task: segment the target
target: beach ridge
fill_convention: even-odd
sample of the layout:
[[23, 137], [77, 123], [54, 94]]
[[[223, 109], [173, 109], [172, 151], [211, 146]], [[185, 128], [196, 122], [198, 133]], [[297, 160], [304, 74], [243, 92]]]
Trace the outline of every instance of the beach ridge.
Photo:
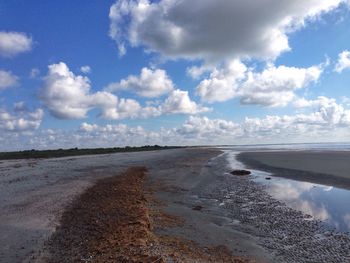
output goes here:
[[145, 186], [147, 170], [145, 167], [130, 167], [121, 175], [105, 178], [98, 181], [78, 197], [67, 209], [63, 214], [58, 227], [51, 237], [41, 257], [40, 262], [56, 263], [61, 262], [75, 262], [79, 261], [86, 262], [148, 262], [234, 262], [238, 263], [251, 262], [245, 259], [233, 256], [226, 246], [208, 247], [200, 247], [196, 242], [175, 236], [165, 235], [157, 235], [153, 230], [157, 228], [180, 226], [183, 220], [163, 213], [160, 204], [153, 201], [151, 185]]

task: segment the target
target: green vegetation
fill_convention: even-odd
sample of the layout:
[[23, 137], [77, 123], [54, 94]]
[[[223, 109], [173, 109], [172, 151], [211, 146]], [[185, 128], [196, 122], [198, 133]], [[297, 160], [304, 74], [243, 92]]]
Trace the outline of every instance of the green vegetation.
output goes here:
[[0, 160], [16, 159], [39, 158], [49, 158], [71, 156], [85, 155], [102, 154], [107, 154], [123, 152], [151, 151], [156, 150], [161, 150], [179, 148], [181, 147], [176, 146], [162, 146], [156, 145], [152, 146], [148, 145], [147, 146], [135, 147], [126, 146], [126, 147], [103, 148], [99, 148], [89, 149], [90, 148], [82, 149], [75, 148], [69, 149], [45, 150], [31, 150], [12, 152], [4, 152], [0, 153]]

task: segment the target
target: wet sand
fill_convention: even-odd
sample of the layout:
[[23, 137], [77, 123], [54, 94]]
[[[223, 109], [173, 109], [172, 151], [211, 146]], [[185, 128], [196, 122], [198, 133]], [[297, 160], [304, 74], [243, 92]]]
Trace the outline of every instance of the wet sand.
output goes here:
[[[162, 205], [165, 213], [171, 217], [179, 218], [186, 223], [180, 226], [164, 228], [154, 227], [155, 234], [167, 237], [162, 242], [169, 244], [177, 244], [183, 247], [192, 247], [185, 244], [194, 242], [196, 248], [209, 250], [216, 248], [225, 248], [219, 253], [247, 258], [257, 258], [264, 262], [272, 262], [269, 254], [262, 246], [258, 245], [255, 237], [231, 228], [231, 224], [223, 224], [219, 222], [230, 222], [223, 211], [219, 210], [216, 203], [206, 203], [203, 212], [191, 209], [198, 203], [193, 197], [192, 188], [203, 186], [216, 181], [215, 176], [210, 172], [211, 168], [206, 166], [209, 160], [221, 153], [217, 150], [203, 149], [178, 149], [149, 152], [129, 153], [49, 159], [5, 161], [0, 162], [0, 262], [43, 262], [41, 256], [46, 254], [49, 250], [48, 245], [55, 230], [59, 229], [62, 217], [80, 196], [99, 181], [112, 176], [121, 176], [129, 167], [142, 166], [147, 169], [148, 182], [154, 185], [159, 185], [159, 189], [155, 191], [154, 196]], [[200, 260], [196, 262], [207, 262]]]
[[154, 199], [153, 192], [160, 187], [147, 183], [147, 171], [145, 167], [131, 167], [124, 174], [99, 180], [95, 185], [89, 188], [80, 196], [73, 203], [64, 213], [60, 221], [60, 225], [50, 239], [46, 246], [47, 250], [46, 256], [42, 256], [41, 261], [53, 263], [88, 261], [99, 263], [134, 262], [152, 263], [157, 262], [161, 263], [170, 262], [224, 262], [249, 263], [249, 260], [233, 256], [227, 246], [202, 247], [192, 240], [169, 235], [158, 235], [160, 229], [165, 229], [186, 224], [185, 219], [166, 214], [162, 210], [162, 205]]
[[253, 169], [262, 170], [273, 173], [276, 177], [283, 177], [296, 180], [338, 187], [339, 188], [350, 189], [350, 151], [266, 151], [262, 152], [242, 152], [236, 158], [247, 166]]
[[[231, 169], [226, 154], [215, 149], [203, 148], [168, 150], [157, 152], [117, 154], [41, 160], [8, 161], [0, 163], [0, 210], [0, 262], [72, 262], [73, 257], [83, 262], [91, 262], [91, 256], [100, 258], [100, 262], [106, 261], [105, 256], [113, 257], [118, 255], [113, 244], [121, 244], [121, 249], [127, 249], [118, 256], [142, 258], [155, 262], [218, 262], [241, 262], [245, 259], [263, 263], [268, 262], [350, 262], [350, 236], [326, 229], [321, 223], [302, 213], [292, 209], [268, 195], [263, 186], [254, 182], [249, 176], [235, 176], [230, 174]], [[120, 225], [131, 230], [124, 232]], [[113, 216], [118, 216], [118, 220], [110, 220]], [[123, 262], [131, 262], [127, 259], [119, 258]], [[139, 170], [130, 173], [137, 165]], [[125, 235], [113, 235], [114, 231]], [[136, 239], [138, 243], [136, 247], [132, 245]], [[91, 235], [100, 240], [98, 243]], [[117, 209], [121, 214], [114, 213]]]

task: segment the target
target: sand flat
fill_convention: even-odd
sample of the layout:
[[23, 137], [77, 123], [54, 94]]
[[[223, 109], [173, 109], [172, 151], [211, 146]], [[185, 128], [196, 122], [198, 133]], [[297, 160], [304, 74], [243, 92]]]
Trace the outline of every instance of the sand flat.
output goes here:
[[[31, 160], [1, 161], [0, 166], [0, 262], [42, 262], [40, 256], [45, 248], [45, 244], [59, 224], [61, 216], [69, 205], [87, 189], [93, 186], [98, 180], [108, 177], [120, 175], [130, 167], [142, 166], [147, 168], [149, 179], [157, 183], [161, 182], [167, 184], [166, 191], [156, 194], [167, 206], [176, 217], [189, 218], [192, 226], [185, 229], [180, 228], [174, 233], [178, 236], [182, 233], [186, 239], [192, 240], [203, 246], [215, 247], [225, 245], [235, 255], [253, 258], [267, 259], [263, 262], [270, 262], [268, 253], [256, 243], [256, 239], [238, 231], [231, 230], [230, 225], [219, 227], [215, 224], [223, 215], [216, 215], [209, 216], [191, 209], [195, 204], [190, 191], [194, 187], [202, 184], [206, 185], [216, 179], [209, 173], [201, 174], [209, 159], [221, 154], [219, 150], [193, 148], [195, 149], [178, 149], [147, 152], [123, 153], [89, 156]], [[201, 234], [200, 229], [206, 230]], [[166, 242], [175, 242], [173, 239]]]
[[277, 176], [298, 180], [334, 186], [342, 188], [350, 189], [350, 151], [259, 151], [255, 152], [242, 152], [237, 157], [238, 160], [244, 163], [251, 168], [264, 170], [272, 173]]
[[[177, 245], [185, 249], [190, 247], [186, 244], [195, 244], [197, 253], [207, 253], [215, 249], [216, 255], [234, 256], [240, 258], [257, 259], [257, 262], [350, 262], [350, 238], [345, 234], [333, 233], [323, 228], [322, 224], [274, 199], [259, 185], [248, 177], [234, 176], [229, 173], [231, 168], [225, 154], [216, 149], [202, 148], [186, 148], [153, 152], [129, 153], [56, 159], [8, 161], [0, 163], [0, 197], [2, 201], [0, 205], [0, 262], [42, 262], [40, 255], [45, 255], [47, 242], [60, 224], [60, 219], [73, 203], [100, 180], [121, 175], [131, 167], [140, 166], [145, 167], [147, 180], [146, 184], [157, 186], [152, 194], [159, 202], [161, 210], [166, 214], [166, 225], [174, 219], [182, 224], [154, 229], [154, 234], [160, 237], [165, 247]], [[90, 255], [76, 254], [82, 260], [90, 260]], [[95, 216], [100, 217], [99, 209], [95, 209]], [[193, 262], [213, 262], [208, 259]], [[72, 262], [68, 259], [62, 262]]]
[[347, 178], [350, 178], [350, 152], [346, 151], [268, 151], [264, 152], [254, 152], [244, 153], [245, 157], [249, 157], [269, 166], [307, 171], [317, 173], [322, 173], [334, 175]]

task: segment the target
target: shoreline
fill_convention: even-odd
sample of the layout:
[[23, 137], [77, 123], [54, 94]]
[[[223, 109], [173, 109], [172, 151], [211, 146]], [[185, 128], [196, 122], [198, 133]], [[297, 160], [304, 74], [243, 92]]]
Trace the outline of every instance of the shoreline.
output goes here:
[[1, 212], [0, 217], [0, 262], [37, 262], [31, 257], [41, 250], [44, 243], [51, 235], [58, 225], [60, 217], [68, 205], [78, 196], [100, 179], [121, 173], [129, 166], [141, 166], [146, 163], [153, 165], [163, 161], [166, 163], [187, 151], [183, 149], [173, 149], [171, 150], [121, 153], [102, 155], [87, 155], [80, 157], [70, 157], [47, 159], [35, 159], [5, 160], [0, 162], [0, 208]]
[[0, 161], [9, 160], [18, 160], [22, 159], [26, 160], [31, 159], [50, 159], [54, 158], [75, 157], [89, 156], [98, 155], [110, 154], [121, 153], [127, 153], [149, 151], [156, 151], [174, 149], [183, 148], [187, 148], [184, 146], [165, 146], [153, 145], [155, 146], [145, 145], [147, 146], [133, 147], [128, 146], [124, 147], [104, 148], [83, 148], [81, 149], [77, 148], [65, 149], [43, 150], [31, 150], [8, 152], [0, 152]]
[[[272, 176], [290, 179], [298, 181], [336, 187], [343, 189], [350, 190], [350, 163], [345, 160], [338, 160], [338, 162], [345, 166], [349, 163], [349, 169], [346, 167], [339, 169], [335, 172], [328, 170], [325, 172], [321, 172], [323, 167], [318, 167], [321, 162], [326, 166], [332, 167], [332, 163], [339, 155], [344, 156], [348, 156], [350, 161], [350, 152], [345, 152], [325, 151], [321, 152], [307, 151], [268, 151], [264, 152], [240, 152], [236, 157], [237, 160], [245, 165], [249, 169], [259, 170], [270, 173]], [[310, 164], [310, 159], [314, 155], [323, 157]], [[334, 155], [331, 160], [325, 158], [332, 155]], [[349, 177], [341, 176], [342, 174], [346, 175], [348, 173]], [[314, 165], [315, 170], [309, 166]]]
[[[292, 263], [307, 262], [348, 262], [350, 259], [350, 235], [346, 233], [342, 233], [328, 227], [322, 222], [315, 219], [311, 216], [289, 207], [286, 203], [273, 198], [266, 190], [266, 186], [262, 184], [255, 182], [251, 176], [235, 176], [230, 174], [229, 170], [221, 175], [221, 178], [217, 184], [209, 186], [205, 192], [204, 197], [220, 200], [220, 206], [230, 212], [230, 217], [238, 222], [234, 227], [245, 233], [249, 233], [257, 238], [257, 243], [268, 251], [273, 256], [273, 262], [288, 262]], [[225, 160], [231, 169], [235, 169], [224, 155], [214, 167], [222, 167]]]
[[165, 244], [172, 246], [179, 245], [183, 247], [191, 247], [200, 252], [203, 248], [218, 256], [225, 256], [234, 255], [238, 258], [268, 258], [267, 253], [260, 247], [256, 245], [256, 240], [241, 232], [232, 230], [230, 225], [218, 227], [217, 223], [224, 217], [219, 210], [220, 214], [207, 215], [209, 211], [217, 209], [216, 204], [207, 204], [202, 211], [192, 210], [197, 201], [193, 199], [192, 189], [199, 185], [204, 185], [216, 179], [210, 173], [202, 171], [208, 169], [207, 162], [222, 152], [216, 149], [186, 148], [153, 152], [123, 153], [106, 155], [86, 156], [80, 158], [40, 159], [35, 161], [31, 160], [3, 161], [0, 165], [0, 201], [0, 208], [3, 212], [0, 216], [0, 262], [40, 262], [38, 257], [43, 251], [45, 243], [60, 226], [60, 219], [72, 203], [88, 189], [94, 186], [98, 181], [113, 176], [117, 177], [130, 167], [141, 166], [148, 170], [147, 177], [151, 185], [160, 186], [154, 193], [155, 198], [161, 203], [168, 222], [172, 218], [179, 218], [186, 221], [185, 225], [162, 228], [154, 227], [155, 235], [175, 237], [164, 239]]
[[[322, 224], [310, 217], [288, 207], [283, 203], [272, 198], [263, 187], [249, 178], [231, 175], [227, 155], [218, 149], [197, 149], [179, 149], [156, 152], [120, 154], [69, 159], [41, 160], [35, 164], [26, 161], [10, 162], [6, 165], [0, 166], [0, 170], [5, 176], [0, 176], [0, 199], [8, 201], [0, 205], [4, 212], [0, 217], [0, 233], [6, 235], [0, 235], [0, 262], [34, 262], [43, 263], [35, 255], [47, 255], [42, 243], [49, 237], [54, 237], [55, 233], [60, 235], [58, 245], [68, 241], [73, 243], [66, 248], [74, 254], [74, 249], [79, 250], [80, 243], [74, 245], [81, 235], [88, 238], [87, 248], [91, 247], [95, 257], [102, 251], [108, 255], [113, 246], [108, 245], [118, 243], [121, 236], [128, 243], [136, 236], [110, 235], [114, 233], [128, 233], [108, 219], [110, 211], [117, 211], [118, 207], [125, 210], [121, 214], [127, 222], [123, 227], [128, 227], [130, 223], [151, 239], [140, 241], [141, 247], [129, 252], [143, 252], [135, 255], [157, 256], [163, 251], [164, 258], [186, 256], [193, 262], [213, 262], [227, 262], [230, 257], [238, 260], [255, 259], [260, 263], [279, 262], [299, 263], [308, 258], [310, 262], [347, 262], [350, 258], [350, 239], [348, 235], [338, 233], [324, 228]], [[129, 167], [145, 167], [146, 177], [123, 176]], [[90, 239], [89, 231], [93, 231], [93, 237], [105, 239], [96, 251], [96, 240]], [[59, 218], [65, 218], [65, 213], [73, 217], [64, 224], [60, 224]], [[118, 192], [111, 194], [116, 186], [124, 194], [117, 196]], [[75, 233], [78, 238], [67, 238], [71, 233]], [[89, 259], [90, 254], [83, 253], [83, 259]], [[45, 229], [44, 233], [35, 232], [38, 228]], [[83, 196], [86, 203], [79, 203]], [[122, 198], [120, 202], [115, 202], [115, 198]], [[174, 246], [179, 252], [169, 249]], [[142, 183], [144, 192], [140, 193]], [[147, 216], [140, 216], [137, 211]], [[95, 229], [101, 224], [102, 228]], [[136, 218], [143, 218], [142, 222]]]

